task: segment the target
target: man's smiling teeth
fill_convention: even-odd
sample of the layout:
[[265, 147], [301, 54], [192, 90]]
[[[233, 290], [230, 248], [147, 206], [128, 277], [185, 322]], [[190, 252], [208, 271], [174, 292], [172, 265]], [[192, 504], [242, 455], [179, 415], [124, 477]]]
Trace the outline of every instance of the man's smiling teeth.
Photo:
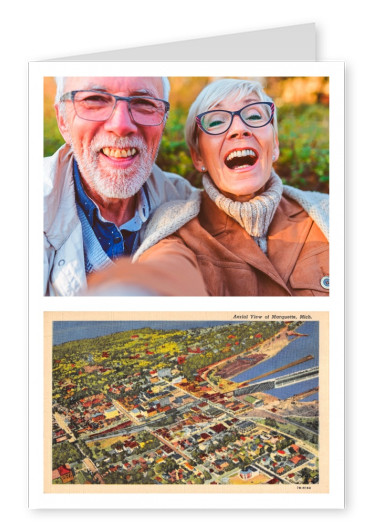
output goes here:
[[244, 149], [242, 150], [234, 151], [230, 153], [226, 159], [228, 161], [232, 160], [235, 157], [242, 157], [249, 156], [256, 157], [256, 153], [251, 149]]
[[102, 150], [105, 155], [109, 157], [116, 158], [124, 158], [134, 156], [137, 152], [138, 151], [134, 148], [126, 149], [117, 149], [106, 147], [102, 149]]

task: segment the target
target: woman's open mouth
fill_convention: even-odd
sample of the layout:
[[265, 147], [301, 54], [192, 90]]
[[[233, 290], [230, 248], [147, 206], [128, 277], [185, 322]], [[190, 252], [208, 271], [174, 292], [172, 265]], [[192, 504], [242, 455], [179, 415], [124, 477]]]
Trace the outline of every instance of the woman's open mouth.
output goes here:
[[225, 159], [226, 166], [230, 169], [240, 169], [255, 165], [259, 157], [257, 152], [252, 149], [243, 149], [241, 150], [235, 150], [230, 152]]

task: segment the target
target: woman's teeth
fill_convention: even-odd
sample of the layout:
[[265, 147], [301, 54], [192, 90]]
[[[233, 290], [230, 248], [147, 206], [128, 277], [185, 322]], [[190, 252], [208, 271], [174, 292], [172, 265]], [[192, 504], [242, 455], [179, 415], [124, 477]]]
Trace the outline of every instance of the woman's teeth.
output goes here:
[[233, 159], [235, 157], [242, 157], [249, 156], [256, 157], [256, 153], [251, 149], [244, 149], [242, 150], [234, 151], [229, 154], [226, 160], [229, 161]]
[[124, 158], [134, 156], [137, 152], [138, 151], [134, 148], [126, 149], [116, 149], [106, 147], [102, 149], [102, 151], [106, 156], [114, 158]]
[[253, 166], [256, 162], [258, 158], [257, 154], [254, 150], [250, 149], [239, 150], [233, 151], [228, 155], [225, 161], [226, 165], [231, 169], [244, 167], [249, 166]]

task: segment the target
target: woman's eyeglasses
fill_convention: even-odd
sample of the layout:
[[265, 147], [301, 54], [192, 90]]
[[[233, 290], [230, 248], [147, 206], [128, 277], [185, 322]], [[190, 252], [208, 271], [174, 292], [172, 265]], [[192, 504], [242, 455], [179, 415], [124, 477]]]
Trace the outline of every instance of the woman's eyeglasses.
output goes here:
[[233, 122], [234, 116], [239, 116], [243, 123], [250, 128], [258, 128], [263, 127], [270, 123], [273, 119], [275, 106], [274, 103], [268, 102], [257, 102], [250, 104], [237, 111], [217, 110], [212, 110], [199, 114], [196, 118], [196, 122], [200, 129], [204, 132], [211, 135], [217, 135], [222, 134], [229, 130]]

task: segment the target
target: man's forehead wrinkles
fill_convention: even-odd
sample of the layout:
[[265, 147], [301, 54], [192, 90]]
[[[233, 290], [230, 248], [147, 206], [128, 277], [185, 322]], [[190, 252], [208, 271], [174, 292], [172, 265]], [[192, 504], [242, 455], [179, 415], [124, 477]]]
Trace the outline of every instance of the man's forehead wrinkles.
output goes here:
[[157, 89], [154, 90], [150, 88], [132, 88], [128, 87], [125, 91], [124, 88], [120, 89], [113, 90], [107, 86], [88, 82], [90, 83], [84, 83], [79, 90], [96, 90], [113, 94], [127, 93], [129, 95], [143, 95], [155, 97], [159, 97]]
[[157, 96], [157, 92], [155, 89], [155, 91], [148, 89], [137, 89], [130, 91], [130, 94], [135, 95], [142, 95]]
[[101, 91], [105, 92], [107, 90], [105, 86], [93, 83], [89, 83], [82, 87], [84, 89], [88, 89]]

